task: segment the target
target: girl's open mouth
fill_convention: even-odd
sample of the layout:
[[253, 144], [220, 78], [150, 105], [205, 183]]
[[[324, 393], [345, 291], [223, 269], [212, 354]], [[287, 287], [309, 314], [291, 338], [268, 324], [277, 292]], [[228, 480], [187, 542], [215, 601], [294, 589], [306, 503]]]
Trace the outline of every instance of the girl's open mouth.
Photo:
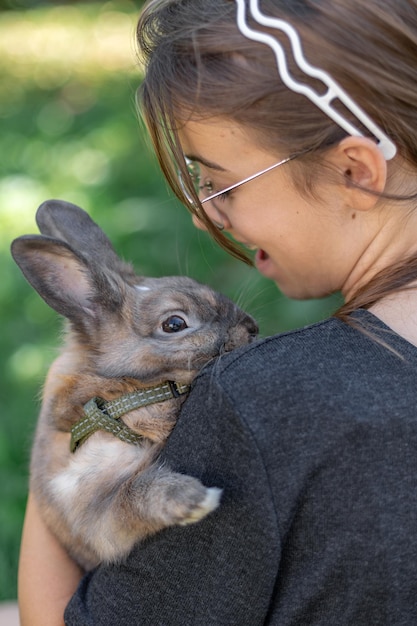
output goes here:
[[265, 276], [269, 278], [273, 278], [273, 266], [270, 257], [266, 251], [262, 249], [258, 249], [255, 255], [255, 264], [259, 272]]
[[256, 262], [260, 261], [261, 262], [267, 260], [269, 257], [267, 253], [262, 249], [258, 249], [256, 253]]

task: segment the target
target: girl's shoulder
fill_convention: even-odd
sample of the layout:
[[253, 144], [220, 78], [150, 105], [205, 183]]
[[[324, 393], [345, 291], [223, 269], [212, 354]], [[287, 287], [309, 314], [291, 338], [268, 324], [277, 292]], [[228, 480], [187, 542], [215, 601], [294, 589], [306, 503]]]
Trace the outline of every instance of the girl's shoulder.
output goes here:
[[379, 395], [388, 401], [394, 397], [398, 397], [398, 389], [417, 389], [417, 349], [393, 332], [374, 316], [366, 311], [357, 311], [349, 323], [332, 318], [301, 328], [256, 341], [248, 346], [223, 356], [200, 375], [209, 375], [211, 383], [215, 382], [236, 406], [244, 404], [252, 406], [254, 402], [263, 404], [299, 407], [316, 405], [346, 405], [372, 400]]
[[380, 362], [382, 367], [392, 365], [392, 359], [417, 363], [417, 349], [392, 331], [368, 311], [360, 310], [355, 313], [347, 323], [334, 317], [303, 327], [258, 340], [223, 357], [216, 367], [225, 375], [236, 370], [257, 370], [261, 364], [264, 374], [278, 371], [284, 375], [306, 370], [333, 370], [335, 365], [369, 363], [368, 359], [372, 358], [372, 363]]

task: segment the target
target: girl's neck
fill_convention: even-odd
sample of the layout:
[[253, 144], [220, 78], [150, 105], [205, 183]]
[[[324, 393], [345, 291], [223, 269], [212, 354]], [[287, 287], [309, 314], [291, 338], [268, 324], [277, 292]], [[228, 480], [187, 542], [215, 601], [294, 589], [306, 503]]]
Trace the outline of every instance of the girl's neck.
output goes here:
[[417, 347], [417, 281], [405, 290], [384, 298], [372, 306], [369, 310], [395, 332], [409, 342]]

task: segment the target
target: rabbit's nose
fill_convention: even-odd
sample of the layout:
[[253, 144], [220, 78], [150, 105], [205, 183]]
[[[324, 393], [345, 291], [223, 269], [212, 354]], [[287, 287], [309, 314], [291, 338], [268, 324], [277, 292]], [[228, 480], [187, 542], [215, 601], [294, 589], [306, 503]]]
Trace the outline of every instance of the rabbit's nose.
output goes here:
[[230, 351], [238, 347], [246, 345], [254, 340], [258, 334], [258, 327], [255, 321], [249, 316], [245, 316], [244, 319], [230, 329], [224, 347], [225, 351]]
[[259, 329], [258, 325], [254, 319], [249, 316], [248, 316], [246, 320], [246, 326], [248, 334], [251, 341], [256, 339], [259, 333]]

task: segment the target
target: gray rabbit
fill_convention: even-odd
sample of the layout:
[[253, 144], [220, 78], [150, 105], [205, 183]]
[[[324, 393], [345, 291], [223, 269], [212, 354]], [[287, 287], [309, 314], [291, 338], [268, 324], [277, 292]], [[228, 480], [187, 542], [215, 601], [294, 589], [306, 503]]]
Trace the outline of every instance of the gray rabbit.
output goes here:
[[31, 461], [31, 487], [46, 522], [77, 562], [87, 570], [100, 563], [122, 560], [137, 541], [165, 527], [196, 522], [218, 507], [221, 493], [216, 487], [205, 487], [195, 478], [174, 472], [158, 462], [158, 455], [175, 424], [180, 407], [187, 395], [190, 384], [202, 367], [216, 356], [252, 341], [258, 332], [255, 322], [226, 297], [186, 277], [150, 278], [137, 276], [132, 267], [117, 256], [108, 238], [82, 209], [65, 202], [53, 200], [40, 205], [36, 218], [41, 234], [22, 236], [12, 242], [12, 255], [27, 279], [49, 305], [68, 320], [66, 341], [62, 352], [53, 364], [46, 379]]

